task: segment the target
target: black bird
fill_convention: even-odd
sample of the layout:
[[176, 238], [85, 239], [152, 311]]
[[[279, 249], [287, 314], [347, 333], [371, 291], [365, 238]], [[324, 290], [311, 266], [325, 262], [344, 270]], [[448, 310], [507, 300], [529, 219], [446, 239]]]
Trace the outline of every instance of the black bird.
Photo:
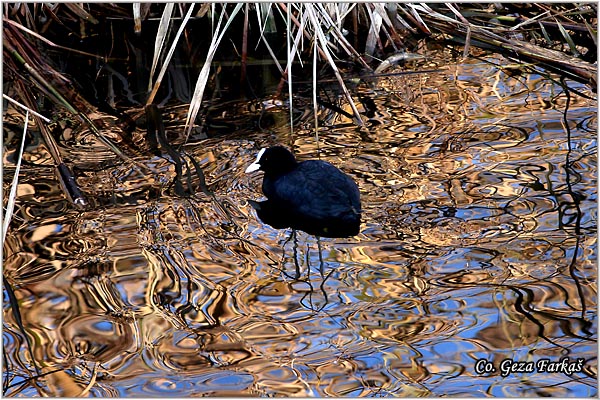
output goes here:
[[291, 152], [281, 145], [260, 150], [255, 162], [246, 169], [246, 173], [260, 170], [264, 171], [262, 190], [268, 200], [261, 202], [249, 201], [261, 220], [277, 229], [288, 228], [299, 229], [313, 235], [327, 237], [347, 237], [357, 235], [360, 230], [361, 209], [359, 188], [352, 179], [330, 163], [318, 160], [297, 161]]

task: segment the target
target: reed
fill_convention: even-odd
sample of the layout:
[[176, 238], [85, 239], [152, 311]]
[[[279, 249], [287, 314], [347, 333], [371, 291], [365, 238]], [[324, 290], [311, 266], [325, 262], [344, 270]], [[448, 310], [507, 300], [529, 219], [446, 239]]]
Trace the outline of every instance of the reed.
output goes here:
[[[147, 66], [139, 59], [140, 71], [149, 70], [148, 79], [141, 86], [142, 106], [156, 103], [156, 95], [165, 85], [165, 76], [174, 69], [172, 56], [183, 48], [188, 59], [179, 60], [197, 65], [196, 59], [202, 59], [189, 104], [185, 125], [186, 141], [206, 106], [206, 91], [218, 68], [215, 59], [224, 54], [223, 44], [241, 48], [238, 58], [243, 80], [253, 53], [262, 42], [281, 76], [276, 96], [285, 97], [284, 85], [288, 86], [287, 95], [292, 130], [293, 89], [295, 72], [312, 71], [314, 113], [318, 110], [316, 91], [319, 71], [326, 70], [332, 75], [352, 113], [346, 113], [358, 126], [364, 122], [354, 102], [354, 95], [348, 88], [349, 79], [340, 63], [349, 60], [367, 74], [378, 75], [395, 60], [403, 60], [417, 52], [421, 41], [435, 41], [458, 48], [468, 58], [476, 47], [499, 53], [514, 61], [511, 65], [526, 71], [548, 71], [595, 87], [597, 82], [596, 58], [597, 36], [597, 3], [460, 3], [456, 4], [364, 3], [264, 3], [248, 4], [216, 3], [186, 4], [26, 3], [3, 3], [3, 25], [4, 81], [11, 97], [29, 107], [32, 113], [50, 114], [52, 110], [39, 110], [40, 98], [47, 98], [55, 109], [65, 110], [88, 125], [101, 142], [124, 161], [142, 167], [130, 158], [126, 140], [116, 142], [104, 136], [89, 116], [99, 108], [78, 94], [71, 78], [58, 68], [59, 60], [48, 55], [89, 57], [90, 62], [98, 63], [98, 72], [115, 60], [110, 51], [116, 43], [108, 43], [105, 53], [91, 54], [85, 46], [78, 46], [68, 39], [75, 35], [83, 43], [96, 32], [100, 22], [108, 20], [130, 25], [136, 36], [155, 38], [151, 55], [142, 54], [150, 61]], [[207, 47], [199, 54], [191, 45], [192, 28], [189, 22], [201, 20], [210, 25], [212, 36], [206, 39]], [[285, 60], [272, 39], [285, 34]], [[249, 42], [249, 34], [253, 29], [259, 32], [257, 44]], [[159, 19], [158, 30], [151, 30], [145, 22]], [[61, 163], [60, 157], [55, 157], [57, 168]], [[231, 38], [238, 33], [239, 44]], [[120, 136], [128, 137], [124, 130]]]

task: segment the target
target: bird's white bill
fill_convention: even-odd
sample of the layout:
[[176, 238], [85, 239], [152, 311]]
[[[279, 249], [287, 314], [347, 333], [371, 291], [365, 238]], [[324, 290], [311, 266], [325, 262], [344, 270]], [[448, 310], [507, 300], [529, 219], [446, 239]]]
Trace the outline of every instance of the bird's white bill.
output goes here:
[[260, 169], [260, 164], [259, 164], [256, 162], [255, 162], [250, 165], [249, 165], [245, 171], [245, 173], [250, 173], [256, 171]]
[[261, 166], [260, 164], [260, 160], [266, 149], [264, 148], [260, 150], [257, 156], [257, 158], [255, 162], [249, 165], [245, 171], [245, 173], [250, 173], [259, 170]]

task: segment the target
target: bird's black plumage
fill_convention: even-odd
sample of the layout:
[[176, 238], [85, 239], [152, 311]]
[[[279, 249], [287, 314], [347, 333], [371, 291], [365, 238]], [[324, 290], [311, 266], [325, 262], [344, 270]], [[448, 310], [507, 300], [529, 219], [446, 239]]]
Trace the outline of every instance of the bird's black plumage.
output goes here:
[[298, 163], [293, 154], [283, 147], [276, 146], [261, 151], [257, 159], [246, 171], [251, 172], [259, 169], [264, 171], [262, 190], [268, 201], [259, 202], [251, 202], [262, 221], [276, 228], [292, 227], [318, 236], [333, 237], [345, 237], [357, 235], [360, 230], [361, 207], [359, 189], [352, 179], [330, 163], [319, 160], [309, 160]]

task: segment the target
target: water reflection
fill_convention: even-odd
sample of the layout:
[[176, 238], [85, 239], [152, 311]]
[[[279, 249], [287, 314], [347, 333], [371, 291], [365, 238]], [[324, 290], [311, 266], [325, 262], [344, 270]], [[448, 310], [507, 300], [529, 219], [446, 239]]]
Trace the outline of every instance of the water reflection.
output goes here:
[[[72, 158], [81, 173], [78, 182], [91, 199], [88, 210], [71, 210], [49, 168], [37, 165], [42, 155], [24, 167], [15, 215], [4, 249], [4, 277], [14, 290], [19, 316], [5, 291], [3, 328], [6, 396], [71, 395], [164, 397], [201, 395], [304, 396], [415, 396], [533, 395], [596, 396], [597, 269], [596, 102], [572, 95], [568, 118], [570, 138], [562, 125], [564, 96], [556, 83], [536, 77], [534, 96], [524, 82], [501, 75], [493, 91], [490, 83], [492, 67], [471, 60], [453, 67], [458, 72], [384, 78], [376, 88], [361, 88], [374, 106], [368, 129], [354, 129], [342, 117], [323, 115], [328, 124], [320, 133], [319, 152], [312, 130], [295, 131], [294, 147], [302, 157], [327, 159], [349, 173], [359, 185], [363, 204], [363, 226], [357, 237], [318, 238], [271, 220], [246, 199], [259, 197], [260, 176], [247, 176], [242, 172], [262, 145], [293, 142], [286, 127], [276, 128], [270, 138], [254, 131], [188, 145], [185, 151], [201, 165], [212, 196], [200, 192], [191, 197], [176, 196], [170, 188], [175, 172], [173, 164], [163, 157], [139, 158], [161, 174], [145, 176], [124, 165], [107, 165], [99, 172], [92, 161]], [[498, 371], [480, 376], [473, 368], [482, 357], [497, 366], [505, 358], [523, 361], [565, 357], [586, 359], [583, 371], [569, 376], [559, 373], [514, 374], [503, 378]], [[5, 190], [14, 165], [5, 157]], [[81, 141], [75, 140], [62, 150], [80, 152]], [[73, 132], [74, 137], [88, 137], [86, 132]], [[476, 102], [471, 89], [480, 89]]]
[[315, 217], [305, 216], [299, 218], [289, 212], [290, 210], [271, 200], [266, 200], [259, 202], [252, 200], [248, 200], [249, 203], [256, 212], [261, 221], [276, 229], [282, 229], [289, 228], [301, 230], [314, 236], [333, 238], [342, 238], [358, 235], [360, 228], [360, 221], [358, 224], [353, 222], [347, 223], [341, 220], [334, 225], [326, 221], [322, 221]]

